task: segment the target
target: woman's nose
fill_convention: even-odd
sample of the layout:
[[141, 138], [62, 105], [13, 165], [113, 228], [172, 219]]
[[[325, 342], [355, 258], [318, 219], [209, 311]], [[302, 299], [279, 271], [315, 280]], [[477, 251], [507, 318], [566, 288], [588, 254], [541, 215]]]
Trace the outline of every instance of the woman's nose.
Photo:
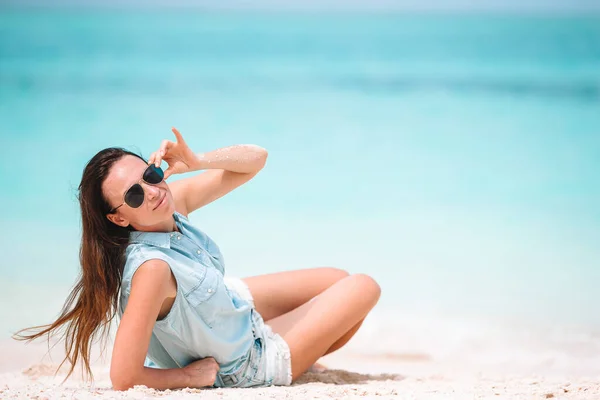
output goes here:
[[159, 188], [153, 185], [150, 185], [146, 184], [145, 186], [145, 190], [147, 194], [148, 198], [148, 199], [152, 200], [160, 196], [160, 192]]

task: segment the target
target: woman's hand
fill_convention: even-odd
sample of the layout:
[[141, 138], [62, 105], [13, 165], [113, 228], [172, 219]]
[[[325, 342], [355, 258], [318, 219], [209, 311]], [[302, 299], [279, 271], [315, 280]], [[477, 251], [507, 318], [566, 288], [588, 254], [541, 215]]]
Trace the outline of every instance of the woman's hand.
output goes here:
[[154, 163], [158, 168], [163, 160], [167, 162], [169, 166], [164, 173], [164, 179], [166, 180], [170, 175], [188, 172], [196, 170], [198, 161], [196, 154], [190, 149], [180, 133], [176, 128], [171, 128], [177, 140], [178, 141], [174, 142], [164, 139], [158, 151], [152, 153], [148, 160], [149, 165]]
[[200, 388], [214, 385], [219, 367], [218, 363], [211, 357], [201, 359], [193, 362], [182, 368], [189, 377], [189, 388]]

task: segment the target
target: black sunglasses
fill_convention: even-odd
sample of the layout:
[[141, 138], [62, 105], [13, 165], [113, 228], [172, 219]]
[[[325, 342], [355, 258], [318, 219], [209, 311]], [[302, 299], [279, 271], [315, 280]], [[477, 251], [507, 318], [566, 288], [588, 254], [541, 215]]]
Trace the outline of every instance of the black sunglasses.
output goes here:
[[[138, 208], [143, 204], [145, 196], [143, 188], [138, 181], [138, 182], [132, 185], [125, 193], [124, 198], [124, 202], [118, 206], [110, 210], [109, 214], [113, 213], [120, 207], [125, 204], [132, 208]], [[155, 185], [161, 183], [164, 177], [164, 171], [160, 168], [151, 163], [141, 176], [143, 181], [149, 184]]]

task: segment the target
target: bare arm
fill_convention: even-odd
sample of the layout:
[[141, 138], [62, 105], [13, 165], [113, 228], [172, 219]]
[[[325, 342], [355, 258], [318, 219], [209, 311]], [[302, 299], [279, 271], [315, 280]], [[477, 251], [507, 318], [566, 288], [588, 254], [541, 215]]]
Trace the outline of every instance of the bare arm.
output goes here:
[[154, 324], [158, 316], [163, 302], [168, 298], [174, 297], [177, 293], [173, 289], [175, 280], [167, 263], [161, 260], [152, 259], [143, 263], [135, 273], [133, 279], [128, 303], [118, 328], [113, 349], [110, 372], [110, 377], [115, 390], [126, 390], [136, 385], [142, 385], [160, 390], [181, 388], [211, 386], [214, 382], [217, 370], [216, 363], [212, 359], [205, 359], [210, 365], [210, 360], [215, 364], [215, 368], [207, 368], [201, 375], [189, 368], [159, 369], [144, 367], [144, 362], [147, 352]]
[[169, 185], [176, 199], [181, 199], [181, 208], [185, 210], [185, 215], [216, 200], [252, 179], [264, 167], [267, 157], [267, 151], [260, 147], [252, 145], [237, 145], [219, 149], [206, 153], [197, 154], [198, 160], [197, 169], [205, 169], [209, 170], [195, 176], [177, 181]]
[[176, 202], [176, 209], [185, 215], [223, 196], [251, 179], [264, 167], [268, 154], [267, 150], [259, 146], [250, 144], [243, 144], [225, 147], [208, 152], [195, 154], [187, 145], [179, 132], [173, 128], [178, 143], [165, 140], [158, 151], [151, 155], [148, 162], [159, 165], [163, 159], [169, 164], [169, 168], [165, 171], [165, 179], [174, 174], [202, 170], [208, 170], [200, 174], [168, 184]]

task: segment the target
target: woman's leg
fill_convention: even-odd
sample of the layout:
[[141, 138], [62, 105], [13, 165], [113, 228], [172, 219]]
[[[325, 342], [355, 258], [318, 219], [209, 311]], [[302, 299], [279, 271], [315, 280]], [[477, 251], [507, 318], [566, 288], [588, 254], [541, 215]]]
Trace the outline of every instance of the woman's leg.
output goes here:
[[289, 312], [267, 321], [273, 330], [281, 335], [289, 346], [291, 352], [292, 374], [294, 381], [323, 355], [340, 347], [355, 333], [362, 321], [378, 301], [380, 294], [380, 287], [371, 277], [361, 274], [356, 274], [341, 279], [323, 291], [313, 301], [305, 303]]
[[358, 330], [362, 324], [364, 320], [363, 318], [339, 339], [326, 351], [324, 355], [330, 354], [331, 353], [339, 349], [345, 345], [354, 335]]
[[[288, 313], [281, 316], [271, 320], [264, 322], [272, 327], [276, 325], [278, 330], [277, 331], [281, 336], [283, 332], [288, 330], [298, 321], [296, 321], [299, 317], [299, 313], [294, 313], [290, 315]], [[354, 335], [358, 330], [363, 323], [364, 319], [362, 319], [347, 332], [329, 347], [323, 355], [329, 354], [339, 349], [345, 345]]]
[[337, 268], [322, 267], [309, 269], [281, 272], [250, 277], [242, 279], [249, 288], [254, 300], [256, 310], [260, 313], [264, 320], [267, 321], [289, 312], [309, 301], [340, 280], [350, 275], [345, 271]]

